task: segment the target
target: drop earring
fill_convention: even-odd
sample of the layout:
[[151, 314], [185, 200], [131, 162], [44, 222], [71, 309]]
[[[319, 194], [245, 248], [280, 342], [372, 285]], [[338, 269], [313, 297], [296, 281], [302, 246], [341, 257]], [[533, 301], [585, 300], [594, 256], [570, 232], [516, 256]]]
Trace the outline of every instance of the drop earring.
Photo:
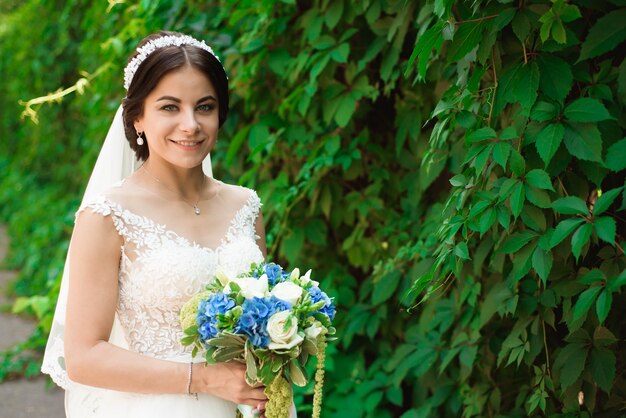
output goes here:
[[136, 141], [139, 146], [142, 146], [144, 144], [144, 140], [141, 135], [144, 133], [142, 132], [136, 131], [137, 135], [137, 139]]

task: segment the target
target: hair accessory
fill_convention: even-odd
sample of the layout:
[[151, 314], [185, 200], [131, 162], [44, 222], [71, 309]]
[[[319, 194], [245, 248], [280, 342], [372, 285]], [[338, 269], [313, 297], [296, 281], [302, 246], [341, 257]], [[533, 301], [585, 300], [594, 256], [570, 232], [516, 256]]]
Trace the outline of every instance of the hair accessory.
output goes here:
[[144, 140], [141, 135], [144, 133], [142, 132], [137, 131], [137, 139], [136, 141], [139, 146], [142, 146], [144, 144]]
[[168, 35], [153, 40], [140, 47], [136, 50], [138, 54], [129, 62], [124, 71], [124, 88], [128, 90], [136, 71], [144, 60], [151, 54], [158, 49], [170, 46], [174, 46], [189, 45], [194, 46], [209, 52], [219, 61], [219, 57], [214, 52], [211, 47], [207, 45], [204, 41], [200, 41], [188, 35]]

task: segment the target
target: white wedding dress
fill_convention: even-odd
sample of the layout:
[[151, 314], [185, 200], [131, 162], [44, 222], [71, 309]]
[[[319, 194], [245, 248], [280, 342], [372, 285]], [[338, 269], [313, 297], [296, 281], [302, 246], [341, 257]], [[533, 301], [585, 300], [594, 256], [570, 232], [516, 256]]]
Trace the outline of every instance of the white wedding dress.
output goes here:
[[[180, 219], [172, 219], [166, 205], [156, 205], [150, 202], [154, 197], [139, 189], [129, 192], [122, 182], [105, 193], [88, 200], [77, 213], [88, 210], [111, 219], [117, 231], [123, 239], [119, 271], [119, 292], [115, 322], [110, 342], [141, 354], [161, 359], [187, 363], [192, 360], [190, 347], [179, 344], [183, 334], [179, 321], [179, 312], [183, 304], [194, 295], [202, 291], [219, 268], [228, 274], [238, 274], [249, 270], [251, 263], [261, 263], [264, 257], [256, 241], [255, 223], [261, 204], [257, 194], [249, 189], [221, 184], [220, 188], [237, 191], [240, 201], [233, 206], [233, 199], [222, 199], [220, 193], [204, 203], [203, 214], [208, 223], [212, 218], [215, 225], [228, 225], [227, 229], [206, 235], [193, 230], [193, 225]], [[66, 410], [68, 418], [172, 418], [229, 418], [235, 416], [236, 405], [221, 398], [201, 393], [197, 399], [186, 394], [149, 394], [127, 393], [81, 385], [67, 380], [67, 374], [61, 369], [56, 376], [53, 370], [47, 370], [55, 381], [68, 389], [66, 395]], [[187, 237], [202, 236], [205, 244]], [[163, 219], [169, 219], [176, 227], [168, 227]], [[200, 355], [192, 361], [202, 362], [204, 358]], [[188, 208], [192, 220], [199, 219]], [[187, 236], [174, 231], [187, 231]], [[64, 353], [58, 352], [59, 360]]]

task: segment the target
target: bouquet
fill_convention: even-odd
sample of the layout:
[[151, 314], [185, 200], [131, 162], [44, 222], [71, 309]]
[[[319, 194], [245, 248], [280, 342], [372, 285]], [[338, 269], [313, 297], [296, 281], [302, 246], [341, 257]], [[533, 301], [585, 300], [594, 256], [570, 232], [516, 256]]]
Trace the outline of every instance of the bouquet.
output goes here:
[[268, 397], [265, 414], [269, 418], [288, 418], [293, 396], [292, 384], [303, 386], [308, 382], [305, 367], [310, 356], [317, 357], [313, 406], [313, 417], [318, 418], [320, 413], [324, 371], [324, 358], [326, 345], [336, 330], [331, 325], [335, 315], [335, 307], [332, 299], [319, 288], [319, 283], [310, 278], [311, 270], [301, 276], [298, 268], [286, 273], [278, 264], [264, 263], [260, 265], [253, 264], [249, 273], [232, 278], [220, 271], [205, 291], [195, 296], [184, 305], [180, 314], [181, 324], [185, 335], [182, 340], [183, 345], [193, 345], [192, 356], [202, 351], [208, 363], [240, 361], [246, 364], [246, 381], [250, 386], [261, 382], [265, 387], [265, 392]]

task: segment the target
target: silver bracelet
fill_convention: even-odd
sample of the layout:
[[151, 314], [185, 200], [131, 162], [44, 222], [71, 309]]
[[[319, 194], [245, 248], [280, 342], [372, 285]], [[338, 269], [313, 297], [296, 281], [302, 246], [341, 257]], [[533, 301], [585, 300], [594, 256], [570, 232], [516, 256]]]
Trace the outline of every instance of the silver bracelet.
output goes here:
[[197, 393], [193, 393], [191, 392], [191, 388], [193, 372], [193, 362], [190, 362], [189, 365], [188, 381], [187, 388], [187, 394], [190, 396], [195, 397], [196, 400], [198, 400], [198, 395]]

